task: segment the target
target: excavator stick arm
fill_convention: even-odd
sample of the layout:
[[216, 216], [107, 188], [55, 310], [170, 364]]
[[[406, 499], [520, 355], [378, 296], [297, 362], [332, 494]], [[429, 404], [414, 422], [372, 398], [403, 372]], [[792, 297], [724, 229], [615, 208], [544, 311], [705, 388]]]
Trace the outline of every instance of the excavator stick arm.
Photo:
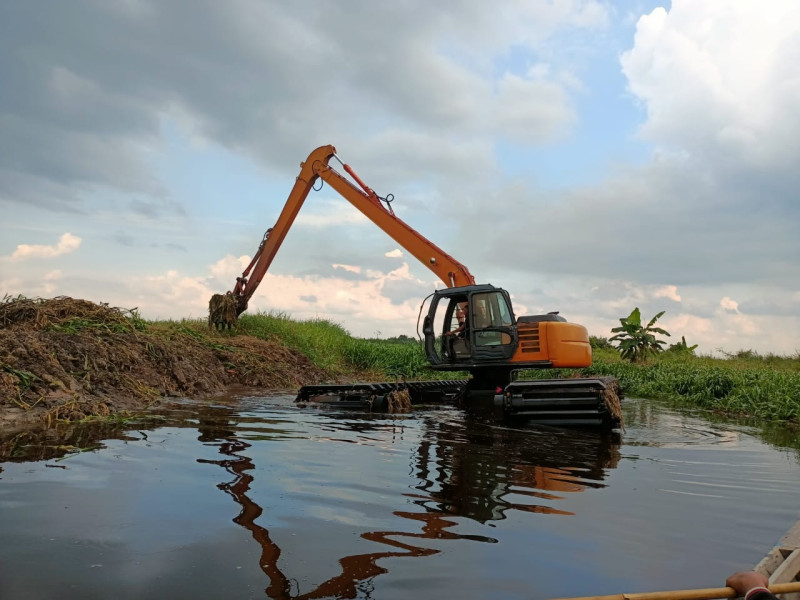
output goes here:
[[237, 316], [246, 310], [249, 300], [256, 291], [296, 218], [305, 200], [312, 189], [317, 178], [316, 169], [327, 166], [328, 162], [335, 154], [335, 148], [331, 145], [316, 148], [301, 165], [301, 170], [275, 225], [267, 231], [250, 264], [237, 281], [232, 293], [237, 297]]
[[[301, 170], [275, 225], [267, 231], [253, 258], [229, 294], [234, 297], [236, 318], [246, 310], [250, 299], [259, 286], [307, 197], [318, 179], [322, 179], [369, 219], [383, 230], [407, 251], [425, 265], [449, 287], [474, 284], [474, 278], [466, 267], [397, 217], [389, 205], [384, 206], [379, 196], [359, 178], [350, 166], [342, 163], [345, 171], [357, 182], [361, 189], [331, 167], [328, 162], [337, 153], [333, 145], [316, 148], [301, 165]], [[210, 311], [210, 322], [216, 318], [223, 319], [212, 323], [218, 326], [231, 326], [225, 315], [231, 314], [229, 309], [220, 309], [225, 303], [220, 295], [215, 295]]]

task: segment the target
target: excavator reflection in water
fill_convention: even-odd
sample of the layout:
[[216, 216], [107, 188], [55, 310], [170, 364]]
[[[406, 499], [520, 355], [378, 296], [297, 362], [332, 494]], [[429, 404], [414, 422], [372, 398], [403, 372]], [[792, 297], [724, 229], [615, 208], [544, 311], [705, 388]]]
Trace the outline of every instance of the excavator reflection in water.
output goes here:
[[[267, 597], [282, 599], [341, 598], [370, 597], [377, 576], [389, 571], [378, 562], [385, 558], [430, 556], [440, 552], [423, 540], [464, 540], [496, 542], [492, 537], [459, 534], [452, 530], [463, 517], [482, 523], [504, 519], [508, 511], [566, 515], [573, 514], [550, 505], [563, 498], [560, 494], [581, 492], [588, 488], [602, 488], [606, 470], [615, 468], [620, 458], [620, 436], [613, 432], [592, 432], [529, 430], [521, 438], [518, 430], [489, 426], [482, 420], [451, 421], [434, 418], [426, 419], [422, 439], [412, 459], [412, 477], [418, 480], [416, 491], [405, 495], [419, 511], [393, 511], [392, 516], [409, 521], [409, 530], [370, 531], [361, 534], [362, 539], [386, 546], [385, 550], [344, 556], [338, 562], [342, 572], [301, 593], [299, 581], [285, 574], [280, 565], [281, 547], [262, 523], [265, 510], [251, 495], [256, 470], [251, 443], [243, 439], [248, 433], [249, 427], [225, 409], [206, 406], [198, 416], [199, 442], [219, 445], [220, 460], [198, 459], [199, 462], [221, 466], [232, 476], [231, 480], [217, 485], [239, 505], [240, 511], [233, 521], [248, 531], [261, 548], [259, 566], [269, 581], [265, 590]], [[363, 434], [386, 429], [386, 421], [348, 413], [348, 428]], [[510, 496], [531, 498], [531, 503], [508, 500]], [[393, 427], [404, 428], [402, 418]]]

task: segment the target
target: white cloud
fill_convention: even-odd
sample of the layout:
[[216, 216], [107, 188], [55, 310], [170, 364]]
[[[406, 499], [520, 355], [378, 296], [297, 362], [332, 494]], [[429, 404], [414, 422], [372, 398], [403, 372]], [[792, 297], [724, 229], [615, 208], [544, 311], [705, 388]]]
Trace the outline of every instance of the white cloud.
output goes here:
[[[800, 3], [783, 1], [772, 2], [769, 9], [746, 0], [697, 2], [674, 0], [669, 11], [659, 8], [640, 18], [633, 48], [622, 55], [622, 66], [630, 91], [647, 111], [641, 132], [652, 144], [652, 155], [642, 156], [643, 166], [623, 165], [601, 182], [556, 191], [510, 181], [504, 188], [474, 189], [453, 218], [459, 220], [463, 239], [482, 239], [485, 256], [505, 256], [512, 245], [514, 254], [536, 259], [516, 262], [520, 278], [540, 275], [613, 281], [624, 277], [642, 287], [669, 283], [675, 286], [675, 293], [663, 290], [663, 298], [686, 301], [685, 288], [700, 285], [722, 296], [731, 285], [770, 286], [791, 294], [800, 278], [800, 238], [797, 234], [800, 169], [800, 76], [795, 65], [800, 62]], [[486, 214], [514, 215], [497, 228], [486, 228]]]
[[[729, 311], [719, 306], [705, 315], [686, 312], [672, 313], [668, 310], [656, 324], [670, 333], [670, 337], [659, 336], [668, 344], [675, 344], [684, 336], [689, 345], [698, 344], [699, 354], [722, 356], [718, 351], [733, 352], [742, 349], [751, 349], [764, 354], [770, 353], [793, 355], [800, 351], [800, 317], [794, 316], [777, 317], [769, 315], [755, 316]], [[605, 337], [612, 335], [610, 329], [618, 325], [617, 321], [599, 319], [597, 307], [574, 305], [566, 315], [570, 320], [587, 326], [590, 334]], [[641, 307], [643, 318], [648, 319], [664, 308], [656, 304], [648, 304]]]
[[204, 279], [182, 275], [177, 271], [171, 270], [162, 275], [149, 276], [140, 280], [139, 284], [145, 287], [148, 292], [153, 293], [167, 306], [174, 307], [167, 311], [171, 314], [175, 314], [175, 309], [184, 310], [188, 302], [190, 307], [203, 299], [206, 305], [212, 294], [210, 288], [205, 284]]
[[359, 274], [362, 270], [360, 266], [349, 265], [343, 264], [332, 264], [333, 269], [340, 269], [349, 272]]
[[[267, 273], [249, 304], [249, 312], [274, 311], [287, 312], [297, 319], [322, 318], [340, 323], [355, 335], [372, 336], [379, 329], [383, 335], [413, 335], [422, 295], [398, 299], [393, 286], [397, 285], [406, 290], [421, 285], [426, 289], [431, 286], [414, 278], [405, 263], [396, 269], [386, 272], [373, 271], [370, 278], [356, 280], [339, 277], [323, 277], [316, 275], [299, 276]], [[228, 256], [207, 267], [210, 276], [186, 274], [174, 269], [139, 277], [112, 276], [101, 279], [75, 281], [57, 270], [31, 280], [15, 278], [0, 281], [7, 293], [22, 293], [33, 296], [46, 296], [58, 293], [128, 308], [136, 307], [142, 316], [149, 319], [206, 318], [210, 296], [224, 289], [228, 289], [248, 258]], [[81, 293], [74, 292], [80, 286]]]
[[38, 245], [20, 244], [10, 256], [10, 260], [15, 261], [30, 259], [48, 259], [75, 252], [81, 246], [82, 239], [68, 232], [63, 234], [55, 245]]
[[673, 0], [670, 10], [658, 8], [638, 20], [634, 47], [622, 55], [622, 64], [631, 92], [645, 103], [648, 118], [642, 129], [642, 134], [658, 143], [686, 150], [692, 157], [722, 163], [732, 160], [751, 166], [794, 168], [800, 158], [800, 117], [796, 108], [800, 102], [800, 81], [796, 66], [800, 57], [800, 4], [792, 0], [773, 0], [766, 6], [747, 0]]
[[677, 286], [671, 285], [651, 285], [643, 284], [632, 281], [607, 281], [600, 285], [592, 286], [590, 298], [592, 302], [600, 302], [604, 308], [606, 313], [622, 315], [627, 309], [629, 313], [635, 305], [658, 304], [655, 300], [666, 299], [675, 302], [681, 302], [681, 297], [677, 292]]
[[667, 298], [672, 300], [676, 302], [681, 302], [681, 296], [677, 292], [677, 286], [671, 285], [667, 285], [661, 287], [654, 290], [653, 295], [656, 298]]
[[738, 313], [739, 311], [739, 306], [737, 302], [728, 297], [723, 297], [720, 301], [720, 307], [724, 310], [729, 312]]
[[63, 276], [62, 270], [55, 270], [45, 274], [42, 279], [42, 286], [44, 294], [51, 295], [56, 294]]
[[[545, 52], [550, 63], [563, 56], [549, 52], [548, 45], [556, 36], [589, 35], [608, 26], [610, 14], [604, 3], [588, 0], [530, 2], [515, 0], [499, 10], [492, 4], [463, 0], [447, 8], [420, 0], [403, 3], [366, 3], [358, 9], [332, 4], [322, 14], [310, 2], [281, 3], [239, 0], [234, 11], [212, 3], [188, 16], [181, 7], [156, 3], [134, 11], [78, 0], [67, 7], [56, 3], [48, 8], [48, 19], [40, 19], [41, 8], [32, 4], [10, 14], [0, 28], [0, 56], [33, 56], [23, 67], [17, 60], [0, 61], [0, 74], [16, 87], [0, 110], [15, 117], [5, 122], [0, 147], [0, 199], [18, 203], [32, 198], [41, 206], [64, 208], [87, 206], [85, 191], [101, 186], [160, 199], [169, 196], [157, 171], [149, 169], [152, 153], [161, 150], [164, 118], [180, 122], [188, 136], [199, 142], [208, 141], [256, 159], [262, 165], [295, 171], [297, 161], [315, 145], [332, 141], [353, 147], [390, 140], [396, 130], [429, 136], [428, 153], [452, 164], [460, 146], [492, 148], [493, 141], [476, 143], [474, 138], [504, 135], [530, 145], [550, 139], [576, 118], [565, 92], [573, 76], [561, 68], [527, 70]], [[526, 56], [525, 66], [506, 66], [512, 50]], [[386, 44], [385, 23], [391, 23], [392, 43]], [[146, 38], [149, 52], [141, 53], [142, 40]], [[198, 81], [215, 81], [213, 86], [198, 85]], [[108, 50], [113, 45], [113, 68]]]
[[295, 220], [295, 225], [319, 228], [327, 228], [344, 224], [365, 224], [369, 223], [368, 219], [359, 211], [344, 199], [327, 199], [315, 198], [315, 202], [307, 204]]
[[236, 278], [242, 274], [244, 270], [251, 261], [251, 257], [244, 255], [237, 257], [229, 254], [207, 267], [213, 278], [228, 285], [232, 285]]
[[400, 258], [403, 256], [403, 252], [399, 249], [395, 249], [386, 253], [383, 255], [389, 258]]
[[[397, 303], [390, 298], [385, 288], [393, 282], [402, 281], [406, 284], [413, 284], [413, 279], [408, 272], [409, 268], [405, 265], [392, 271], [364, 280], [352, 280], [343, 278], [310, 276], [303, 277], [268, 274], [250, 304], [250, 310], [276, 310], [289, 312], [296, 318], [325, 318], [341, 323], [355, 335], [370, 336], [378, 329], [385, 335], [413, 334], [421, 297]], [[303, 296], [316, 298], [313, 303], [302, 301]]]
[[533, 140], [540, 141], [553, 139], [566, 132], [566, 128], [577, 119], [569, 104], [566, 91], [561, 83], [534, 76], [523, 77], [507, 72], [498, 84], [496, 107], [489, 114], [493, 122], [489, 128], [517, 142], [527, 143]]
[[672, 338], [678, 338], [670, 343], [676, 343], [681, 337], [685, 337], [688, 345], [692, 345], [696, 343], [702, 343], [705, 347], [710, 349], [709, 342], [714, 342], [715, 330], [715, 325], [712, 319], [700, 317], [690, 314], [684, 313], [680, 313], [674, 316], [665, 315], [663, 319], [657, 323], [672, 334]]

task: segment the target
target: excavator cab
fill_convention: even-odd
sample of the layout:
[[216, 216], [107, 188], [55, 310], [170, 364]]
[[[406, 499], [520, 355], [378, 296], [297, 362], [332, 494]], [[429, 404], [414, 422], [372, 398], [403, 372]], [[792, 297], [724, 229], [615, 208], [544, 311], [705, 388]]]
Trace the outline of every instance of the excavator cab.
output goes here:
[[456, 287], [435, 291], [427, 315], [423, 323], [426, 354], [431, 365], [448, 370], [457, 370], [496, 363], [507, 363], [514, 354], [518, 343], [517, 327], [509, 295], [505, 290], [487, 284]]

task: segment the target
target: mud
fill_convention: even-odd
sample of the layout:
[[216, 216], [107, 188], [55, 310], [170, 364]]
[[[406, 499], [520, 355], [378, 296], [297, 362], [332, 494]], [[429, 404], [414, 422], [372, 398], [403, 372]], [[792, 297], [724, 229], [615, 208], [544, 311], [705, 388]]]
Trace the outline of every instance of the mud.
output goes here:
[[205, 330], [177, 323], [147, 324], [133, 311], [66, 297], [49, 299], [7, 298], [0, 306], [0, 427], [6, 430], [40, 422], [75, 421], [91, 416], [103, 417], [124, 411], [142, 410], [168, 397], [200, 398], [215, 394], [235, 385], [271, 390], [295, 389], [299, 386], [323, 381], [326, 375], [304, 356], [275, 341]]

